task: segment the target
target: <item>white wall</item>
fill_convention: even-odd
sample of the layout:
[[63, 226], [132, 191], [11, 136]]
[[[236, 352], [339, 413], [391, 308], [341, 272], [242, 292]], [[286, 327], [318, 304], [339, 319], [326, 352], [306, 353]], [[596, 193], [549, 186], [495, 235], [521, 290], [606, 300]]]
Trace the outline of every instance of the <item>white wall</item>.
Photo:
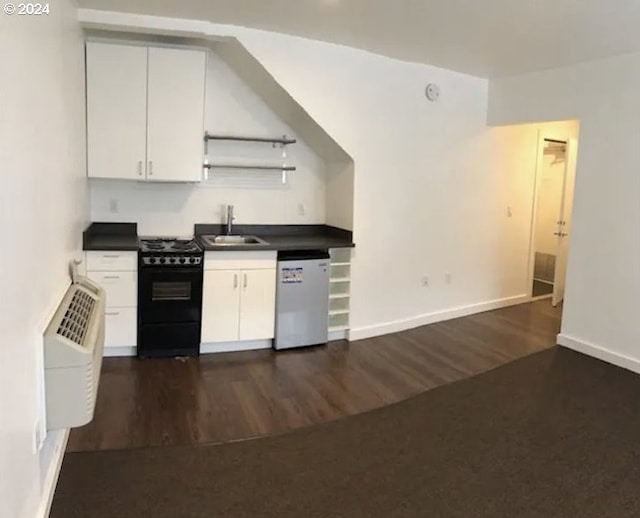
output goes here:
[[[486, 124], [488, 82], [484, 80], [428, 66], [398, 61], [340, 46], [264, 32], [225, 27], [216, 30], [238, 37], [284, 87], [353, 158], [355, 164], [354, 221], [355, 248], [353, 265], [351, 319], [352, 339], [374, 335], [511, 302], [527, 300], [529, 244], [538, 127], [489, 129]], [[427, 82], [439, 83], [442, 93], [439, 102], [429, 103], [423, 94]], [[429, 288], [420, 286], [423, 275], [429, 276]], [[448, 272], [453, 282], [445, 282]]]
[[[84, 11], [83, 20], [92, 20], [97, 27], [106, 22], [133, 31], [145, 27], [161, 32], [179, 31], [196, 35], [236, 37], [320, 126], [353, 158], [355, 170], [353, 228], [356, 247], [353, 253], [351, 315], [351, 338], [371, 336], [505, 304], [529, 300], [528, 270], [533, 188], [538, 128], [487, 128], [488, 81], [424, 65], [403, 62], [346, 47], [262, 31], [197, 22], [121, 14]], [[425, 100], [424, 88], [429, 81], [440, 84], [442, 95], [437, 103]], [[429, 277], [429, 287], [422, 287], [422, 276]], [[331, 200], [333, 185], [326, 193]]]
[[[325, 196], [326, 166], [300, 139], [296, 144], [287, 146], [286, 164], [297, 166], [297, 171], [287, 173], [287, 182], [283, 185], [280, 171], [210, 170], [208, 181], [200, 185], [172, 184], [148, 184], [135, 182], [91, 180], [91, 220], [96, 221], [127, 221], [138, 222], [140, 235], [192, 235], [194, 223], [219, 223], [223, 221], [227, 203], [235, 206], [236, 223], [308, 224], [325, 222]], [[209, 133], [220, 134], [278, 137], [285, 135], [296, 137], [295, 132], [280, 120], [265, 104], [214, 52], [209, 52], [208, 58], [205, 121], [205, 128]], [[273, 148], [271, 144], [209, 141], [208, 154], [210, 163], [243, 164], [283, 164], [282, 148]], [[112, 211], [114, 202], [117, 206], [117, 212]]]
[[33, 427], [39, 418], [42, 347], [41, 335], [69, 282], [66, 263], [78, 254], [82, 230], [87, 220], [85, 167], [84, 92], [83, 46], [74, 6], [68, 0], [52, 3], [49, 16], [0, 16], [0, 44], [4, 50], [0, 59], [0, 234], [2, 244], [0, 258], [0, 516], [10, 518], [32, 518], [41, 502], [42, 488], [59, 434], [50, 436], [42, 453], [34, 454], [32, 450]]
[[637, 151], [640, 137], [640, 54], [632, 54], [544, 72], [496, 80], [491, 83], [490, 93], [489, 122], [493, 124], [510, 124], [552, 119], [580, 118], [580, 139], [576, 177], [576, 186], [561, 339], [562, 343], [640, 372], [640, 243], [638, 230], [640, 221], [640, 156]]

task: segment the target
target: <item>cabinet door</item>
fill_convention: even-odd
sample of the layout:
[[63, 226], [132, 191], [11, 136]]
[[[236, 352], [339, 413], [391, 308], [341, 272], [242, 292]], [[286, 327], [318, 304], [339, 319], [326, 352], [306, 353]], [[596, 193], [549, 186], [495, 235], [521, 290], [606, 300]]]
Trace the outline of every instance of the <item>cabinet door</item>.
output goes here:
[[240, 280], [241, 274], [237, 271], [214, 270], [204, 272], [201, 341], [204, 343], [234, 341], [238, 340], [240, 291]]
[[87, 132], [88, 176], [105, 178], [144, 179], [146, 158], [147, 48], [143, 47], [86, 42]]
[[206, 57], [204, 51], [164, 48], [149, 48], [148, 86], [147, 149], [147, 181], [198, 181], [202, 180], [204, 141], [204, 106]]
[[137, 307], [138, 297], [137, 272], [97, 272], [89, 271], [88, 277], [102, 287], [106, 293], [106, 303], [107, 307]]
[[248, 340], [269, 339], [274, 337], [275, 313], [276, 269], [264, 269], [262, 270], [246, 270], [241, 272], [241, 291], [239, 340]]
[[105, 313], [105, 341], [104, 346], [109, 348], [116, 347], [127, 347], [136, 346], [137, 342], [137, 308], [133, 307], [131, 308], [106, 308]]

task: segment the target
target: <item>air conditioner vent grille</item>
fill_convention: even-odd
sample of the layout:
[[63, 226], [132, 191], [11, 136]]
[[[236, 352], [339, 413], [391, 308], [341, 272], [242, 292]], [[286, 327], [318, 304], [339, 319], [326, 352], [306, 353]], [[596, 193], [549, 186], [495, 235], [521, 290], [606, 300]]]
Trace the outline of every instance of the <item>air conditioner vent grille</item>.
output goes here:
[[73, 342], [78, 345], [83, 346], [86, 335], [96, 302], [95, 298], [85, 291], [81, 290], [76, 290], [65, 313], [57, 330], [57, 334]]

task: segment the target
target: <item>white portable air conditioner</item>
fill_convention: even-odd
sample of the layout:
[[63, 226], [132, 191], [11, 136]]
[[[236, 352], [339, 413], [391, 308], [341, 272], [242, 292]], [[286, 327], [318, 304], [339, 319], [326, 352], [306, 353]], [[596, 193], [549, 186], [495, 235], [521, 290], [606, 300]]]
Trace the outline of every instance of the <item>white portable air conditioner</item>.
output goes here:
[[48, 430], [81, 426], [91, 421], [94, 413], [103, 353], [105, 321], [105, 291], [86, 277], [78, 277], [68, 290], [44, 334], [45, 389], [46, 395], [46, 421]]

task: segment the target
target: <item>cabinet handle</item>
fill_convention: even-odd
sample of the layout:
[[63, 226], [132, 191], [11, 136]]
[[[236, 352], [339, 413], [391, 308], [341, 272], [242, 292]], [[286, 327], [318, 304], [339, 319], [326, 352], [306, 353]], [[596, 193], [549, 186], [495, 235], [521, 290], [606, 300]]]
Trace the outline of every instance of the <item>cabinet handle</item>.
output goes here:
[[120, 276], [114, 275], [106, 275], [102, 277], [105, 279], [120, 279]]
[[143, 166], [143, 162], [141, 161], [139, 161], [138, 164], [138, 175], [141, 176], [143, 175], [143, 169], [142, 171]]
[[116, 259], [120, 257], [120, 255], [118, 254], [105, 254], [104, 253], [103, 258], [108, 259]]
[[235, 290], [238, 286], [238, 274], [234, 274], [234, 288]]
[[242, 275], [244, 275], [243, 283], [243, 287], [246, 288], [247, 288], [247, 275], [246, 273]]
[[105, 312], [105, 315], [108, 316], [117, 316], [121, 313], [119, 312]]
[[148, 163], [148, 169], [149, 175], [153, 175], [153, 163], [154, 162], [150, 161]]

